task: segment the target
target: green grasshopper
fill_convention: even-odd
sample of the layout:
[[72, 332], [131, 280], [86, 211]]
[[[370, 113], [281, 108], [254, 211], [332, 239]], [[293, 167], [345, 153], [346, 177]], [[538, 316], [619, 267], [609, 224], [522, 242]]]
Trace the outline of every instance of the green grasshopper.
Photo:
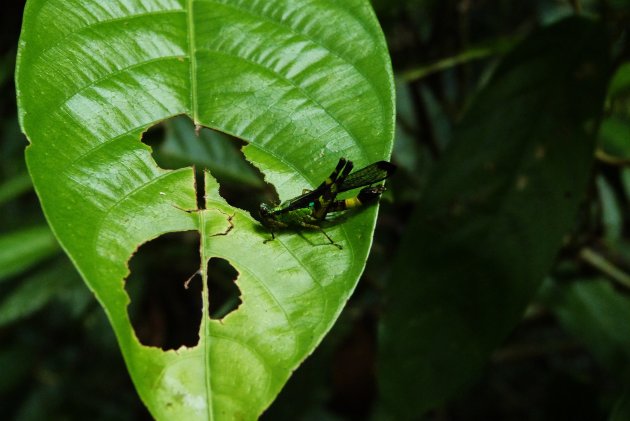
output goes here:
[[[264, 241], [265, 243], [275, 238], [275, 231], [290, 227], [314, 229], [318, 230], [324, 234], [331, 244], [340, 249], [343, 248], [334, 242], [320, 226], [328, 213], [342, 211], [377, 202], [381, 194], [385, 189], [383, 185], [372, 186], [388, 177], [395, 171], [395, 165], [386, 161], [379, 161], [352, 173], [353, 163], [341, 157], [336, 167], [329, 177], [314, 190], [304, 190], [302, 195], [273, 206], [262, 203], [259, 209], [261, 221], [271, 232], [272, 238]], [[363, 187], [357, 196], [342, 200], [336, 200], [337, 194], [354, 189]]]

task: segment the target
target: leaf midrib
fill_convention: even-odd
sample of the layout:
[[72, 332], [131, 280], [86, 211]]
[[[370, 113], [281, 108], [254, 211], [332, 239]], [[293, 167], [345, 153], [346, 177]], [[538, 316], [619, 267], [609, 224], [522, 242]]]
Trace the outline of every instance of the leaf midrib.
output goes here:
[[198, 113], [198, 97], [197, 93], [198, 89], [197, 82], [197, 63], [195, 51], [196, 40], [195, 37], [195, 30], [193, 12], [193, 6], [194, 0], [187, 0], [187, 5], [186, 9], [187, 17], [187, 32], [188, 48], [190, 59], [190, 71], [191, 93], [191, 111], [193, 122], [195, 125], [199, 124]]
[[[200, 223], [199, 227], [201, 232], [202, 238], [200, 245], [202, 280], [202, 297], [203, 303], [202, 312], [204, 331], [204, 349], [205, 353], [204, 364], [205, 388], [207, 407], [207, 420], [214, 420], [214, 410], [213, 406], [211, 377], [209, 344], [210, 340], [209, 309], [208, 290], [205, 249], [205, 229], [204, 212], [199, 212]], [[197, 74], [197, 63], [195, 51], [195, 30], [193, 14], [193, 4], [194, 0], [187, 0], [187, 5], [186, 9], [187, 17], [187, 35], [190, 69], [191, 96], [190, 101], [191, 111], [193, 123], [197, 125], [199, 121], [198, 117]]]

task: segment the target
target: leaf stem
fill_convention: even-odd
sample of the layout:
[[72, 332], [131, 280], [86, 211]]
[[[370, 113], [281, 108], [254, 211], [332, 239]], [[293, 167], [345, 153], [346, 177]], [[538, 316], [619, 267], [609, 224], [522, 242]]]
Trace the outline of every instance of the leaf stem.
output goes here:
[[630, 289], [630, 275], [629, 275], [609, 261], [603, 256], [587, 246], [581, 249], [579, 254], [580, 258], [609, 277], [614, 281], [626, 288]]
[[600, 161], [606, 164], [614, 166], [626, 166], [630, 167], [630, 159], [626, 158], [615, 157], [615, 156], [609, 154], [603, 150], [598, 148], [595, 152], [595, 157]]
[[408, 70], [401, 72], [400, 77], [405, 81], [409, 82], [424, 78], [431, 74], [441, 71], [472, 61], [477, 60], [507, 52], [515, 43], [519, 37], [508, 38], [488, 46], [479, 46], [468, 49], [450, 57], [447, 57], [437, 61], [423, 65], [417, 68]]

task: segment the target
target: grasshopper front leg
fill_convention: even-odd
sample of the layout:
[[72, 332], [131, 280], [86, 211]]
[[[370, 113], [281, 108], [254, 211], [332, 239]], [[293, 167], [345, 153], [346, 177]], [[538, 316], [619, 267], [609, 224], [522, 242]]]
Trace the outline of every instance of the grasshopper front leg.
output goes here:
[[271, 234], [271, 238], [269, 239], [265, 239], [263, 242], [263, 244], [265, 244], [269, 242], [274, 240], [275, 238], [274, 231], [272, 230], [270, 230]]

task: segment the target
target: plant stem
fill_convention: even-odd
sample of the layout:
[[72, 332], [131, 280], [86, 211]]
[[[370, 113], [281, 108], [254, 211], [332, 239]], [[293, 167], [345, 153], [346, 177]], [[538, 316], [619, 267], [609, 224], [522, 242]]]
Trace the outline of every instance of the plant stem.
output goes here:
[[588, 247], [584, 247], [579, 254], [580, 258], [609, 277], [614, 281], [626, 288], [630, 289], [630, 276], [622, 270], [609, 261], [603, 256], [592, 249]]
[[472, 47], [453, 56], [442, 59], [435, 62], [426, 64], [419, 67], [401, 72], [400, 77], [407, 82], [412, 82], [424, 78], [428, 75], [454, 67], [464, 63], [492, 56], [501, 54], [506, 52], [515, 44], [519, 37], [511, 37], [513, 38], [503, 39], [498, 42], [491, 45], [485, 46]]

